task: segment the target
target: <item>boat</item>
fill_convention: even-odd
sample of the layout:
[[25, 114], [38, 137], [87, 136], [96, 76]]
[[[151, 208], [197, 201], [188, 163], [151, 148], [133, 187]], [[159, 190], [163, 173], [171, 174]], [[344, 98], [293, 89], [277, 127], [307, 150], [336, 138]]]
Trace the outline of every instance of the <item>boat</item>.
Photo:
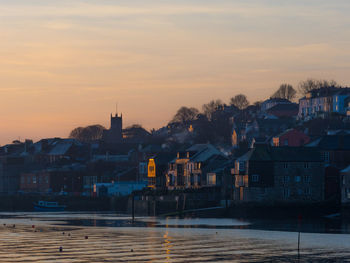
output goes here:
[[66, 207], [65, 205], [59, 205], [58, 202], [54, 202], [40, 201], [36, 202], [38, 203], [34, 203], [34, 209], [37, 211], [53, 212], [60, 211], [64, 211]]

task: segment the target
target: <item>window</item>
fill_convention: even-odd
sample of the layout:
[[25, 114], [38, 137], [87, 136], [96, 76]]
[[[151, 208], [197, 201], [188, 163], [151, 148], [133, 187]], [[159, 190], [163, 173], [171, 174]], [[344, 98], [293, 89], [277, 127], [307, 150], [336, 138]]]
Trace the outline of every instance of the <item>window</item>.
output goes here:
[[304, 182], [309, 183], [311, 182], [311, 176], [304, 176]]
[[322, 158], [325, 162], [329, 162], [330, 158], [330, 156], [329, 152], [322, 152], [321, 154], [322, 156]]
[[288, 139], [285, 139], [284, 141], [284, 145], [287, 146], [288, 146]]
[[208, 185], [216, 185], [216, 174], [209, 174], [206, 176], [208, 176], [207, 180], [208, 178]]
[[25, 177], [23, 176], [21, 176], [21, 184], [24, 184], [25, 182]]
[[302, 189], [298, 188], [297, 190], [297, 194], [300, 195], [302, 195], [303, 192]]
[[92, 176], [91, 180], [92, 178], [92, 184], [96, 184], [97, 182], [97, 176]]
[[307, 163], [304, 163], [304, 167], [305, 169], [309, 168], [309, 163], [305, 162]]
[[245, 171], [245, 162], [244, 161], [240, 161], [239, 164], [239, 171]]
[[47, 176], [45, 176], [45, 183], [48, 184], [49, 182], [49, 177]]
[[283, 168], [287, 169], [288, 167], [288, 163], [283, 163]]
[[284, 183], [288, 183], [290, 181], [290, 177], [288, 176], [284, 176]]
[[28, 176], [27, 179], [27, 184], [30, 184], [31, 182], [31, 176]]
[[194, 176], [192, 172], [190, 175], [190, 184], [193, 186], [195, 182], [194, 181]]
[[260, 176], [256, 174], [252, 175], [252, 182], [258, 182], [259, 180], [259, 178]]
[[290, 189], [288, 188], [284, 188], [284, 198], [289, 198], [290, 196]]
[[311, 188], [305, 188], [305, 194], [307, 195], [311, 195]]
[[295, 176], [295, 182], [298, 183], [301, 181], [301, 177], [299, 176]]
[[33, 176], [32, 179], [33, 184], [36, 184], [37, 180], [36, 181], [36, 176]]

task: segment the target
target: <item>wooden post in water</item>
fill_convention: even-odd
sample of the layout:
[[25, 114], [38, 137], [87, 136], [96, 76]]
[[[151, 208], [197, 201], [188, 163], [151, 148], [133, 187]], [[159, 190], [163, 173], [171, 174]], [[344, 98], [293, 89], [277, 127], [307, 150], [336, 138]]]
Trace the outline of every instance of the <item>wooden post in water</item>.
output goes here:
[[300, 242], [301, 226], [302, 217], [299, 213], [298, 218], [298, 262], [300, 262]]
[[135, 203], [134, 205], [135, 201], [135, 198], [133, 193], [132, 196], [132, 223], [134, 223], [135, 217], [134, 219], [135, 215]]

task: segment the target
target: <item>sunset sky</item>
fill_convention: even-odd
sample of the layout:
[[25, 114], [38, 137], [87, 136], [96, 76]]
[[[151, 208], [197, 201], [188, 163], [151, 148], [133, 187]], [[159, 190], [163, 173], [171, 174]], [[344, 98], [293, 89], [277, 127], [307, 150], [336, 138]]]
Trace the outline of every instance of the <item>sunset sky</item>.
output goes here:
[[120, 112], [123, 112], [125, 126], [135, 123], [141, 124], [148, 129], [161, 127], [169, 121], [181, 105], [199, 107], [212, 99], [221, 99], [225, 102], [238, 93], [245, 93], [251, 102], [267, 98], [283, 82], [288, 82], [296, 87], [299, 81], [309, 78], [335, 79], [339, 84], [350, 85], [350, 0], [240, 0], [171, 0], [134, 0], [130, 1], [106, 0], [50, 0], [0, 0], [0, 146], [17, 138], [37, 140], [46, 137], [66, 137], [72, 128], [94, 124], [109, 126], [109, 114], [115, 111], [116, 101]]

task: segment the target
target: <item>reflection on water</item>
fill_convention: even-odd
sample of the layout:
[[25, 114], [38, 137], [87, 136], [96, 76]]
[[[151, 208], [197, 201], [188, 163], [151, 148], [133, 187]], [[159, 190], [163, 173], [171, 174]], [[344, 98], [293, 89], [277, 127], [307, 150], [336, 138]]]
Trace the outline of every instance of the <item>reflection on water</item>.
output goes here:
[[[7, 262], [165, 262], [297, 262], [297, 232], [290, 232], [295, 230], [298, 224], [292, 220], [285, 220], [245, 221], [234, 219], [218, 219], [170, 218], [166, 219], [154, 218], [139, 218], [134, 225], [129, 217], [110, 214], [77, 214], [71, 213], [59, 214], [14, 213], [10, 214], [2, 214], [0, 221], [0, 262]], [[348, 233], [349, 229], [347, 223], [337, 220], [320, 220], [303, 220], [302, 225], [308, 233], [301, 233], [301, 262], [320, 261], [337, 261], [342, 262], [350, 259], [350, 234], [324, 234], [329, 232], [336, 233]], [[63, 252], [58, 252], [61, 245]]]
[[170, 239], [172, 238], [169, 237], [169, 233], [167, 230], [166, 232], [163, 237], [164, 237], [164, 242], [166, 257], [166, 262], [170, 262], [171, 247], [172, 247]]

